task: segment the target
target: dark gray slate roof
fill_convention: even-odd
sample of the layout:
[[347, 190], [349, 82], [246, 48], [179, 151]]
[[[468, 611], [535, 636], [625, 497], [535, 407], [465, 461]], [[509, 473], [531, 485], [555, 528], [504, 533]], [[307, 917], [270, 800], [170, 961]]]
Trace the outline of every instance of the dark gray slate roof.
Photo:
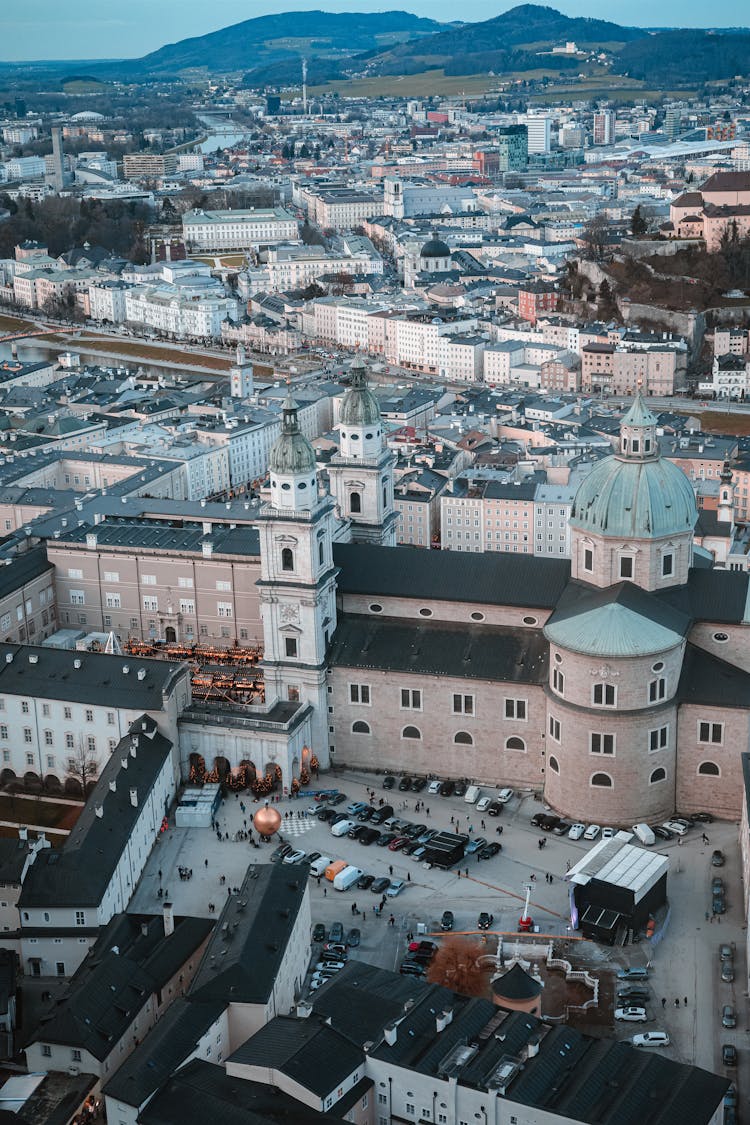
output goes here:
[[290, 866], [267, 864], [249, 866], [239, 894], [228, 897], [214, 933], [190, 988], [190, 996], [201, 1001], [221, 1000], [239, 1003], [265, 1004], [270, 995], [305, 893], [309, 871], [307, 865]]
[[177, 998], [106, 1085], [103, 1092], [107, 1095], [131, 1106], [139, 1107], [158, 1090], [194, 1051], [199, 1040], [219, 1018], [229, 1002], [216, 1001], [201, 1003], [181, 996]]
[[630, 582], [625, 581], [603, 588], [593, 587], [585, 583], [574, 580], [568, 584], [548, 622], [550, 626], [602, 607], [616, 603], [663, 628], [683, 636], [687, 634], [691, 624], [690, 616], [683, 610]]
[[214, 926], [213, 920], [192, 917], [175, 918], [175, 932], [165, 937], [163, 916], [142, 916], [118, 914], [110, 921], [60, 997], [53, 1012], [42, 1020], [34, 1036], [34, 1042], [62, 1044], [87, 1051], [101, 1061], [108, 1056], [152, 994], [165, 985], [200, 947]]
[[[146, 800], [165, 762], [172, 753], [172, 743], [155, 731], [152, 738], [140, 733], [134, 758], [131, 733], [123, 738], [101, 772], [96, 785], [73, 829], [61, 849], [47, 849], [40, 852], [24, 882], [19, 900], [19, 907], [97, 907], [108, 887], [138, 818], [143, 812]], [[132, 805], [130, 789], [138, 790], [138, 806]], [[102, 809], [102, 817], [96, 815], [97, 807]], [[115, 781], [115, 792], [110, 787], [110, 781]]]
[[440, 600], [547, 608], [554, 607], [570, 576], [570, 560], [534, 557], [509, 553], [464, 553], [404, 547], [394, 548], [352, 544], [334, 544], [334, 560], [340, 571], [338, 586], [341, 593], [400, 597], [425, 601]]
[[240, 1078], [229, 1077], [220, 1066], [194, 1059], [175, 1074], [162, 1090], [139, 1115], [139, 1125], [185, 1125], [193, 1122], [220, 1123], [224, 1125], [342, 1125], [339, 1117], [310, 1108], [276, 1088]]
[[[5, 694], [101, 705], [105, 702], [115, 708], [128, 708], [136, 711], [163, 710], [163, 694], [171, 691], [175, 677], [187, 667], [174, 662], [59, 649], [50, 647], [1, 644], [0, 649], [0, 694]], [[137, 677], [142, 668], [146, 674], [142, 680]]]
[[405, 976], [364, 962], [350, 959], [345, 968], [315, 994], [313, 1009], [336, 1029], [358, 1044], [377, 1041], [387, 1023], [402, 1016], [410, 1004], [436, 987], [418, 978]]
[[23, 554], [15, 556], [4, 565], [0, 565], [0, 599], [22, 587], [48, 570], [51, 579], [54, 571], [53, 565], [48, 561], [45, 548], [40, 547]]
[[687, 585], [662, 591], [656, 596], [692, 617], [696, 621], [706, 621], [720, 623], [739, 623], [744, 620], [750, 577], [748, 573], [693, 567], [690, 571]]
[[548, 648], [541, 631], [458, 623], [415, 622], [411, 619], [371, 617], [341, 614], [329, 655], [329, 662], [336, 667], [371, 669], [523, 683], [544, 683], [547, 676]]
[[138, 521], [123, 521], [111, 519], [96, 525], [84, 524], [61, 537], [60, 542], [84, 543], [88, 534], [96, 534], [98, 546], [115, 546], [127, 548], [142, 548], [162, 551], [167, 553], [180, 552], [202, 553], [203, 543], [211, 541], [215, 553], [256, 557], [260, 555], [259, 534], [257, 528], [249, 526], [230, 528], [226, 526], [215, 526], [209, 536], [204, 535], [201, 527], [195, 526], [176, 528], [150, 520]]
[[228, 1061], [240, 1064], [277, 1069], [294, 1082], [320, 1096], [328, 1094], [347, 1078], [356, 1068], [364, 1063], [364, 1052], [344, 1035], [331, 1027], [321, 1018], [313, 1015], [305, 1019], [283, 1016], [274, 1018], [235, 1051]]
[[728, 663], [692, 644], [687, 644], [678, 690], [681, 701], [688, 703], [704, 704], [710, 706], [747, 709], [750, 705], [750, 673]]

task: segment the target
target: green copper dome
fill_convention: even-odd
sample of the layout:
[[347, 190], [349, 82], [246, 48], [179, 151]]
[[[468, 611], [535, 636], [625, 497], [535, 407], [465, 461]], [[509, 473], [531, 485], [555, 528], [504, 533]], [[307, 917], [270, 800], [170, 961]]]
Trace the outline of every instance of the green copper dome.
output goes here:
[[357, 356], [350, 367], [351, 384], [342, 401], [340, 420], [341, 425], [353, 427], [375, 426], [381, 424], [381, 415], [377, 401], [368, 386], [366, 369], [362, 360]]
[[314, 451], [308, 440], [300, 431], [297, 413], [298, 405], [289, 394], [283, 405], [282, 433], [270, 452], [269, 467], [272, 472], [282, 475], [291, 475], [314, 474], [316, 470], [316, 460]]

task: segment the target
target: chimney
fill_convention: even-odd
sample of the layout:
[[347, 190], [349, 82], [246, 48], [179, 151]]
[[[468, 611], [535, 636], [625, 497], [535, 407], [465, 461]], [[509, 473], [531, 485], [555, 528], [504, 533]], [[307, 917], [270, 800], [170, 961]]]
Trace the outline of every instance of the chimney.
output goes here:
[[143, 921], [141, 924], [141, 933], [143, 937], [148, 937], [148, 931], [149, 927], [147, 922]]
[[171, 936], [174, 932], [174, 924], [173, 903], [165, 901], [163, 905], [163, 917], [164, 933], [165, 937]]
[[103, 808], [101, 805], [97, 805], [95, 810], [95, 814], [98, 818], [102, 819], [103, 817]]
[[384, 1039], [387, 1045], [391, 1046], [395, 1045], [397, 1038], [397, 1025], [395, 1022], [391, 1022], [384, 1027]]
[[202, 523], [203, 535], [210, 536], [212, 531], [212, 523], [209, 521], [203, 521]]
[[111, 792], [116, 792], [116, 779], [112, 779], [109, 783], [109, 787]]
[[202, 544], [202, 549], [203, 557], [208, 558], [212, 557], [213, 547], [213, 543], [209, 541]]
[[138, 793], [136, 788], [130, 788], [130, 801], [132, 806], [136, 808], [138, 807]]

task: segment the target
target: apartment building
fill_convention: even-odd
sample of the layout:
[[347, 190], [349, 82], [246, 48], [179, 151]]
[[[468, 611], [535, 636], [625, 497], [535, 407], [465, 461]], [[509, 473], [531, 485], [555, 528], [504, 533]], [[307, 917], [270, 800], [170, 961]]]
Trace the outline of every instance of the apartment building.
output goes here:
[[374, 250], [351, 253], [331, 253], [320, 247], [311, 246], [283, 247], [269, 249], [267, 267], [271, 290], [280, 291], [297, 288], [304, 288], [323, 275], [345, 274], [355, 276], [362, 274], [383, 274], [383, 260]]
[[257, 529], [245, 526], [232, 528], [206, 524], [174, 528], [146, 520], [121, 521], [105, 520], [94, 527], [85, 525], [48, 542], [48, 557], [55, 567], [58, 614], [60, 625], [113, 632], [124, 642], [127, 638], [208, 645], [227, 648], [235, 645], [250, 646], [260, 643], [263, 635], [259, 604], [260, 549]]
[[585, 392], [599, 392], [616, 395], [620, 394], [634, 395], [639, 386], [645, 395], [670, 396], [681, 386], [683, 369], [677, 365], [682, 358], [674, 347], [656, 345], [649, 350], [632, 350], [611, 344], [591, 343], [581, 347], [581, 389]]
[[57, 629], [54, 581], [54, 570], [42, 546], [9, 559], [0, 569], [0, 638], [5, 643], [41, 643]]
[[141, 152], [125, 154], [123, 158], [123, 171], [125, 179], [132, 180], [147, 180], [151, 179], [160, 180], [166, 177], [176, 175], [178, 168], [178, 156], [174, 154], [158, 154]]
[[501, 481], [462, 477], [458, 479], [442, 493], [440, 500], [441, 549], [468, 552], [497, 551], [551, 557], [570, 557], [570, 536], [568, 524], [575, 488], [543, 483], [543, 474], [538, 474], [542, 479]]
[[424, 467], [407, 473], [399, 479], [394, 488], [394, 504], [399, 516], [396, 535], [398, 544], [421, 547], [429, 549], [440, 533], [440, 499], [448, 485], [447, 478]]
[[237, 319], [240, 308], [236, 299], [213, 294], [200, 290], [134, 287], [125, 293], [125, 319], [129, 322], [146, 326], [162, 333], [191, 338], [220, 338], [222, 329], [222, 322], [226, 319]]
[[121, 280], [102, 280], [89, 285], [88, 294], [90, 315], [93, 320], [106, 321], [113, 323], [122, 323], [127, 319], [126, 294], [131, 288], [130, 284]]
[[224, 251], [229, 250], [248, 250], [277, 243], [296, 241], [299, 237], [298, 224], [294, 214], [282, 207], [242, 210], [209, 210], [195, 209], [182, 214], [183, 239], [190, 250]]
[[723, 354], [715, 354], [712, 366], [711, 379], [698, 384], [699, 393], [716, 399], [745, 401], [750, 391], [750, 358], [746, 353], [736, 352], [727, 352]]

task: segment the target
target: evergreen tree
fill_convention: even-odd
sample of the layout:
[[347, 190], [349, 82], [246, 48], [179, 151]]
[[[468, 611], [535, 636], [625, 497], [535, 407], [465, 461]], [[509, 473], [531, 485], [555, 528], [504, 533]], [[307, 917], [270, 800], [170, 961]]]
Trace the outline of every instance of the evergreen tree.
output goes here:
[[637, 205], [631, 217], [631, 232], [634, 237], [641, 237], [646, 233], [648, 225], [642, 213], [640, 205]]

